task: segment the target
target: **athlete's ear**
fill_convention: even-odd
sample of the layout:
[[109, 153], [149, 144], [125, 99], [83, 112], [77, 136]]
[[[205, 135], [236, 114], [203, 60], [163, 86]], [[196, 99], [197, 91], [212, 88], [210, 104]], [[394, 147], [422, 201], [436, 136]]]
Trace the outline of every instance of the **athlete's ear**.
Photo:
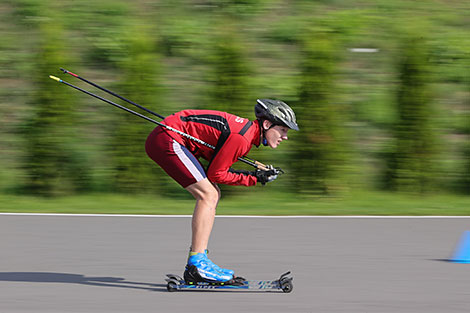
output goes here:
[[262, 124], [263, 125], [263, 129], [265, 130], [269, 130], [269, 129], [273, 123], [272, 122], [268, 120], [264, 120]]

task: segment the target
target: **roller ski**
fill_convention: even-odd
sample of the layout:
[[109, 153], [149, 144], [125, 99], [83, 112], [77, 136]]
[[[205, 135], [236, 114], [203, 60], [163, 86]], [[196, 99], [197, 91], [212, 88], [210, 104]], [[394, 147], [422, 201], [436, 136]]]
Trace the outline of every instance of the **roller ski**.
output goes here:
[[167, 290], [171, 292], [179, 290], [213, 290], [220, 289], [243, 290], [281, 290], [284, 292], [292, 292], [292, 277], [289, 276], [290, 272], [283, 274], [278, 280], [268, 281], [250, 281], [243, 278], [234, 276], [234, 271], [221, 268], [212, 262], [207, 256], [207, 250], [203, 253], [195, 253], [189, 256], [183, 277], [173, 274], [167, 274]]
[[293, 286], [292, 283], [293, 278], [289, 276], [290, 272], [283, 274], [278, 280], [266, 281], [252, 281], [239, 277], [234, 276], [234, 271], [220, 268], [207, 258], [207, 253], [198, 253], [188, 258], [188, 262], [183, 277], [173, 274], [167, 274], [167, 290], [171, 292], [181, 290], [217, 290], [221, 289], [240, 290], [261, 290], [265, 291], [280, 290], [287, 293], [292, 291]]
[[276, 280], [247, 280], [241, 277], [235, 277], [228, 281], [224, 282], [191, 281], [187, 281], [183, 278], [174, 274], [167, 274], [167, 289], [169, 292], [190, 290], [210, 290], [214, 291], [221, 290], [246, 291], [281, 291], [285, 293], [290, 293], [293, 289], [292, 278], [289, 271], [280, 276], [280, 278]]

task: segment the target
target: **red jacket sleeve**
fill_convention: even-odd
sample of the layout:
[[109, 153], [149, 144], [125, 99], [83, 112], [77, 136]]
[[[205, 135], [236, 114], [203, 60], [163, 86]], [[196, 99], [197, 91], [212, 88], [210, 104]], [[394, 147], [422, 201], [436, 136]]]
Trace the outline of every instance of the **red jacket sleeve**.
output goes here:
[[209, 180], [215, 183], [218, 183], [230, 185], [236, 185], [251, 186], [256, 185], [257, 181], [255, 176], [229, 172], [230, 166], [238, 160], [238, 158], [247, 154], [251, 148], [251, 143], [246, 140], [242, 135], [234, 133], [230, 135], [222, 147], [218, 152], [211, 162], [207, 171], [207, 175]]

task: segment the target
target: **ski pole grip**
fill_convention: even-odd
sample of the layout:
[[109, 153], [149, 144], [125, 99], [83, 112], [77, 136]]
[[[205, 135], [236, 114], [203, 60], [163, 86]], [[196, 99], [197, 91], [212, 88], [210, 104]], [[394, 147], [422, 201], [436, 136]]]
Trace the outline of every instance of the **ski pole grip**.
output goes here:
[[258, 169], [265, 170], [265, 171], [269, 170], [266, 165], [258, 161], [254, 161], [255, 164]]

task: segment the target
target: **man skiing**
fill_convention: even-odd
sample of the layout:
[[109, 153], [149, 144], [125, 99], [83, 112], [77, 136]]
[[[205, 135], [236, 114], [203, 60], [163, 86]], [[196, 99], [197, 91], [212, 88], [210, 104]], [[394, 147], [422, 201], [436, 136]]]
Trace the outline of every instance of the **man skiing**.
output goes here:
[[[288, 139], [287, 134], [289, 129], [298, 130], [295, 114], [287, 104], [279, 100], [263, 99], [258, 99], [255, 108], [256, 121], [252, 121], [224, 112], [208, 110], [183, 110], [164, 119], [163, 124], [202, 140], [215, 147], [215, 150], [158, 125], [149, 135], [146, 142], [146, 152], [162, 169], [184, 188], [194, 196], [196, 203], [192, 219], [192, 242], [184, 276], [186, 280], [220, 283], [228, 282], [233, 279], [234, 271], [218, 267], [207, 256], [207, 247], [215, 218], [216, 208], [221, 195], [218, 184], [252, 186], [258, 183], [265, 184], [277, 179], [277, 171], [271, 167], [267, 170], [248, 171], [230, 169], [231, 165], [236, 162], [238, 157], [246, 156], [253, 145], [258, 147], [261, 143], [275, 149], [282, 141]], [[205, 171], [198, 158], [202, 158], [210, 162]]]

